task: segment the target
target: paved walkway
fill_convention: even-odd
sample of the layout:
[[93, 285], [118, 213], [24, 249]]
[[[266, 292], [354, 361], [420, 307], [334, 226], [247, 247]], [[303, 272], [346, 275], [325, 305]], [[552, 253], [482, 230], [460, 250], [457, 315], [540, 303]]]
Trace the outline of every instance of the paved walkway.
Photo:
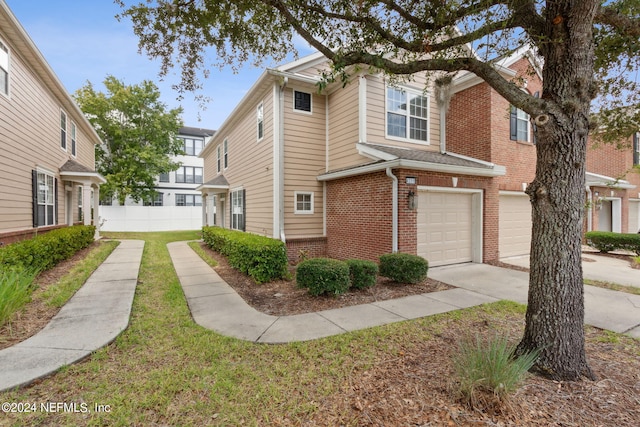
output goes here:
[[144, 245], [144, 241], [130, 240], [123, 240], [110, 255], [51, 321], [47, 326], [34, 336], [14, 346], [0, 350], [0, 391], [28, 384], [38, 379], [52, 374], [63, 366], [71, 364], [83, 359], [98, 349], [112, 342], [128, 325]]
[[[194, 320], [200, 325], [224, 335], [260, 343], [279, 343], [310, 340], [356, 330], [427, 316], [505, 299], [527, 303], [528, 273], [482, 264], [464, 264], [430, 269], [428, 276], [457, 287], [450, 290], [313, 313], [289, 316], [271, 316], [253, 309], [207, 264], [184, 242], [169, 243], [168, 248]], [[57, 370], [61, 367], [82, 359], [114, 340], [128, 325], [144, 245], [142, 241], [124, 240], [43, 330], [34, 336], [12, 347], [0, 351], [0, 391], [28, 384]], [[585, 286], [586, 324], [640, 338], [640, 296], [589, 286]]]

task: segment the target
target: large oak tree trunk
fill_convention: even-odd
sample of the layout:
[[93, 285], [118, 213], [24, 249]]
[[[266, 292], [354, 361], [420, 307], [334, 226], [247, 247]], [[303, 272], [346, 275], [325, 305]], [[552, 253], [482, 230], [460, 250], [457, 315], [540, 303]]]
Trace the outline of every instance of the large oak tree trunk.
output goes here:
[[518, 354], [535, 349], [542, 349], [536, 367], [539, 371], [555, 379], [574, 380], [584, 377], [594, 378], [587, 362], [584, 343], [584, 300], [581, 258], [581, 243], [585, 197], [585, 164], [594, 59], [593, 51], [592, 22], [598, 1], [587, 0], [583, 2], [559, 1], [547, 1], [546, 18], [550, 39], [540, 51], [545, 61], [543, 71], [543, 97], [553, 106], [547, 114], [537, 117], [537, 162], [536, 177], [527, 189], [532, 203], [533, 228], [532, 233], [529, 292], [524, 336], [517, 349]]

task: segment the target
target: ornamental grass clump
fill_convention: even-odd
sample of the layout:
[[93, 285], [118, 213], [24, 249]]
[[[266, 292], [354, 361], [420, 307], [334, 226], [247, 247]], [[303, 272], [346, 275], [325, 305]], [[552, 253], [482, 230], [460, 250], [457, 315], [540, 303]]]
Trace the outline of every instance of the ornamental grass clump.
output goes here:
[[422, 282], [427, 277], [428, 265], [428, 261], [421, 257], [415, 255], [403, 253], [393, 253], [380, 256], [379, 275], [389, 278], [398, 283], [405, 283], [414, 284]]
[[518, 357], [514, 357], [515, 345], [509, 344], [507, 338], [496, 336], [486, 341], [477, 336], [475, 340], [467, 339], [460, 342], [457, 353], [453, 358], [455, 376], [457, 380], [456, 389], [462, 401], [473, 408], [480, 409], [495, 408], [506, 402], [511, 394], [515, 392], [534, 364], [538, 356], [538, 351], [527, 353]]
[[33, 269], [11, 268], [0, 270], [0, 326], [10, 321], [15, 313], [31, 300], [31, 294], [34, 288], [34, 281], [39, 271]]
[[349, 267], [345, 262], [337, 260], [325, 258], [314, 258], [302, 262], [298, 265], [296, 273], [296, 282], [298, 287], [303, 288], [307, 288], [311, 295], [316, 296], [324, 294], [339, 295], [347, 292], [350, 286], [350, 282]]

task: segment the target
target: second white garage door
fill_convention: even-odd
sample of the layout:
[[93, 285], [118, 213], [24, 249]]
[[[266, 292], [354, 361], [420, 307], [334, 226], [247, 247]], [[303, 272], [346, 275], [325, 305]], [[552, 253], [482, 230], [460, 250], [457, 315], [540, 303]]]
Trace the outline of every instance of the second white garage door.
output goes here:
[[531, 204], [526, 194], [513, 193], [515, 194], [500, 194], [499, 199], [499, 253], [501, 258], [506, 257], [529, 254], [530, 250], [532, 221], [531, 218]]
[[640, 232], [640, 200], [629, 200], [629, 216], [628, 233], [636, 233]]
[[458, 263], [469, 262], [473, 260], [474, 247], [473, 230], [473, 223], [474, 197], [479, 197], [471, 193], [463, 193], [436, 191], [420, 191], [418, 197], [417, 228], [417, 253], [429, 261], [429, 266], [434, 266]]

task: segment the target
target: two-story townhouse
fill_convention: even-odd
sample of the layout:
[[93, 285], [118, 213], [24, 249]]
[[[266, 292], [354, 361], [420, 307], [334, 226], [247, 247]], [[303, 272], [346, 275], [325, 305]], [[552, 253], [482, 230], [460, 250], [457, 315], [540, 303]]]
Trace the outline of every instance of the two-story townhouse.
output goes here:
[[376, 259], [380, 254], [396, 251], [416, 253], [430, 260], [432, 265], [471, 261], [480, 262], [496, 258], [498, 252], [485, 244], [485, 209], [497, 211], [498, 184], [493, 179], [505, 173], [505, 168], [490, 162], [448, 151], [443, 127], [446, 111], [443, 104], [437, 102], [425, 76], [416, 76], [412, 81], [390, 84], [383, 75], [361, 72], [345, 87], [337, 83], [318, 94], [319, 71], [327, 66], [326, 60], [318, 53], [275, 69], [266, 70], [223, 124], [201, 155], [205, 160], [205, 182], [200, 188], [204, 195], [205, 223], [272, 236], [286, 241], [290, 259], [295, 262], [303, 250], [307, 256], [326, 255], [331, 257]]
[[587, 169], [591, 172], [587, 174], [587, 215], [585, 227], [587, 231], [595, 230], [628, 233], [640, 233], [640, 133], [636, 133], [631, 137], [617, 144], [609, 144], [590, 142], [587, 153]]
[[106, 180], [95, 171], [94, 146], [100, 143], [99, 137], [84, 116], [4, 0], [0, 0], [0, 150], [0, 179], [4, 183], [0, 188], [0, 242], [4, 244], [30, 237], [38, 233], [80, 222], [87, 224], [97, 224], [97, 216], [92, 213], [98, 211], [99, 187]]

